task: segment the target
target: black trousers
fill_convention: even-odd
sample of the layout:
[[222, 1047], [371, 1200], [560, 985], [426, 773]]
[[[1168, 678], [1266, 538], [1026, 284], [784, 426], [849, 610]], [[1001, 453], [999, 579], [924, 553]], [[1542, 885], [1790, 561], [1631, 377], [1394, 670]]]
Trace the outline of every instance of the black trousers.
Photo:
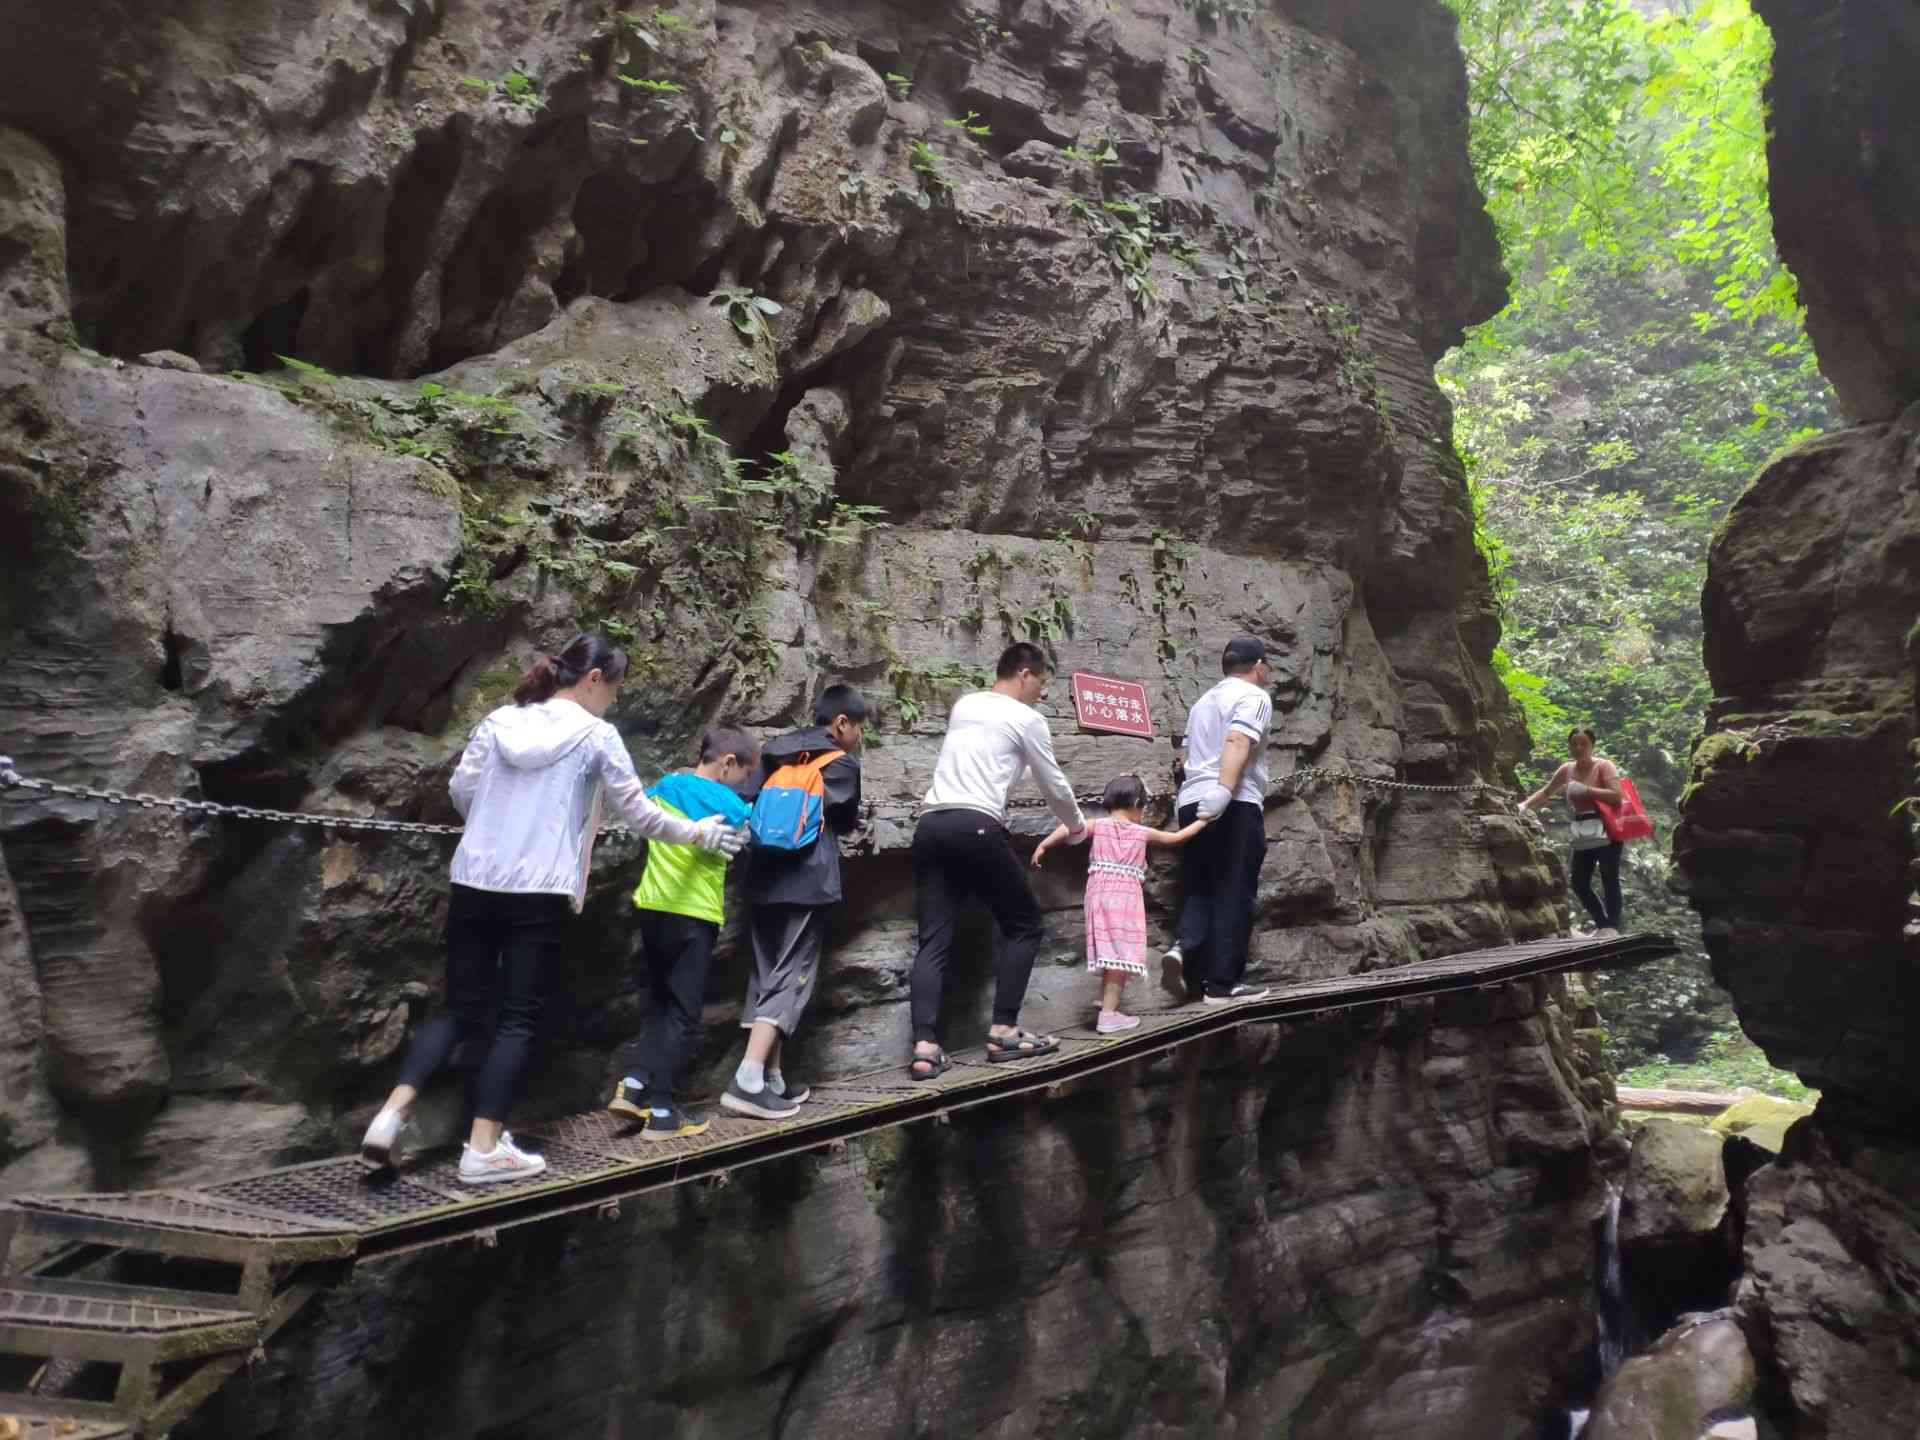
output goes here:
[[[1265, 855], [1264, 807], [1249, 801], [1235, 801], [1181, 851], [1183, 901], [1177, 931], [1188, 989], [1223, 995], [1239, 982], [1247, 968], [1259, 874]], [[1197, 818], [1197, 803], [1179, 807], [1176, 824], [1182, 828]]]
[[710, 963], [719, 927], [710, 921], [664, 912], [640, 909], [637, 913], [652, 1004], [639, 1041], [638, 1075], [662, 1104], [671, 1100], [698, 1041]]
[[911, 1017], [916, 1041], [937, 1041], [943, 1001], [945, 973], [961, 908], [970, 899], [977, 899], [989, 909], [1003, 938], [997, 963], [993, 1022], [1000, 1025], [1016, 1025], [1044, 930], [1042, 912], [1004, 827], [983, 812], [958, 809], [930, 812], [917, 823], [912, 849], [919, 945], [911, 979]]
[[400, 1082], [422, 1090], [459, 1044], [491, 1037], [474, 1082], [473, 1111], [478, 1119], [504, 1122], [532, 1050], [570, 910], [566, 896], [491, 892], [455, 884], [451, 888], [447, 930], [446, 1006], [420, 1027], [401, 1068]]
[[[1623, 843], [1615, 842], [1604, 847], [1572, 851], [1571, 878], [1572, 888], [1597, 927], [1620, 928], [1623, 914], [1623, 901], [1620, 877]], [[1604, 907], [1594, 893], [1592, 881], [1596, 866], [1600, 871], [1605, 897]]]

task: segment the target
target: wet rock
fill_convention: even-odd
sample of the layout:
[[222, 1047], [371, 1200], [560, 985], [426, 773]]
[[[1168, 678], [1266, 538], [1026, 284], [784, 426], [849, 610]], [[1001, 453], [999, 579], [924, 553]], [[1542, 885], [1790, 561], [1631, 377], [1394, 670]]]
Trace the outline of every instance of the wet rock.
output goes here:
[[1900, 138], [1920, 128], [1920, 99], [1905, 81], [1920, 53], [1910, 9], [1899, 0], [1862, 0], [1838, 11], [1815, 0], [1758, 0], [1754, 9], [1768, 24], [1777, 56], [1767, 94], [1774, 113], [1791, 116], [1791, 123], [1769, 128], [1767, 150], [1778, 252], [1795, 274], [1822, 371], [1832, 382], [1843, 410], [1860, 421], [1888, 419], [1920, 395], [1920, 236], [1915, 197], [1920, 195], [1920, 160]]
[[17, 328], [62, 335], [70, 333], [70, 305], [66, 268], [66, 196], [59, 161], [38, 139], [20, 131], [0, 125], [0, 337]]
[[1720, 1434], [1723, 1426], [1740, 1423], [1736, 1416], [1750, 1405], [1757, 1380], [1756, 1364], [1740, 1326], [1728, 1313], [1685, 1319], [1644, 1354], [1630, 1358], [1599, 1392], [1581, 1440], [1699, 1440], [1700, 1436]]
[[1868, 1440], [1911, 1428], [1920, 1415], [1920, 1219], [1912, 1201], [1920, 1192], [1920, 1151], [1906, 1138], [1835, 1134], [1814, 1124], [1794, 1128], [1785, 1154], [1753, 1175], [1746, 1188], [1745, 1269], [1736, 1304], [1775, 1383], [1784, 1389], [1777, 1407], [1810, 1433], [1842, 1440]]
[[1623, 1191], [1620, 1233], [1623, 1246], [1685, 1244], [1715, 1233], [1725, 1214], [1729, 1197], [1722, 1169], [1720, 1138], [1705, 1129], [1676, 1120], [1656, 1118], [1644, 1122], [1635, 1138]]

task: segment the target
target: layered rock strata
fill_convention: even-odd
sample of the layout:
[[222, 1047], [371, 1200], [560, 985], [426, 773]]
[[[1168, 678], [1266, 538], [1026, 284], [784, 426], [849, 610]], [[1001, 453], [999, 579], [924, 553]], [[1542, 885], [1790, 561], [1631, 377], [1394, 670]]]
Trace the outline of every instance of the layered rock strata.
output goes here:
[[[1276, 659], [1275, 773], [1309, 762], [1452, 785], [1502, 776], [1512, 716], [1486, 665], [1495, 624], [1432, 358], [1501, 296], [1493, 240], [1465, 164], [1463, 79], [1440, 4], [1263, 6], [683, 4], [648, 11], [384, 2], [226, 12], [86, 3], [29, 17], [0, 85], [0, 500], [11, 518], [0, 736], [29, 775], [232, 802], [445, 821], [444, 777], [470, 721], [504, 698], [530, 653], [592, 623], [626, 636], [637, 666], [615, 718], [647, 770], [682, 762], [707, 721], [794, 722], [826, 675], [850, 677], [885, 706], [865, 767], [871, 812], [798, 1066], [821, 1076], [899, 1060], [913, 925], [905, 848], [948, 704], [1011, 638], [1039, 638], [1072, 667], [1146, 679], [1163, 735], [1212, 677], [1225, 633], [1261, 633]], [[743, 1215], [702, 1227], [697, 1196], [651, 1202], [642, 1229], [660, 1249], [609, 1267], [607, 1232], [558, 1226], [501, 1267], [446, 1260], [346, 1289], [266, 1385], [241, 1390], [203, 1434], [262, 1433], [350, 1403], [374, 1409], [373, 1435], [432, 1426], [346, 1331], [398, 1327], [430, 1349], [450, 1283], [493, 1286], [502, 1308], [442, 1370], [446, 1394], [549, 1349], [508, 1316], [674, 1358], [626, 1386], [547, 1365], [539, 1405], [695, 1434], [737, 1389], [764, 1424], [825, 1427], [839, 1404], [805, 1378], [873, 1368], [902, 1427], [948, 1394], [1008, 1428], [1086, 1404], [1086, 1347], [1116, 1349], [1120, 1393], [1159, 1404], [1099, 1421], [1114, 1432], [1424, 1410], [1432, 1434], [1521, 1433], [1554, 1380], [1536, 1336], [1574, 1343], [1607, 1090], [1533, 989], [1484, 1030], [1332, 1026], [1228, 1047], [1051, 1112], [990, 1117], [953, 1150], [907, 1141], [887, 1209], [862, 1172], [769, 1171]], [[25, 1116], [0, 1152], [0, 1183], [150, 1184], [333, 1150], [353, 1139], [436, 986], [447, 842], [33, 800], [0, 809], [25, 932], [3, 972], [40, 1015], [0, 1033]], [[1340, 785], [1272, 806], [1257, 948], [1264, 974], [1298, 980], [1557, 929], [1556, 872], [1499, 804], [1468, 795], [1383, 795]], [[529, 1114], [593, 1103], [645, 1013], [625, 904], [639, 852], [603, 846]], [[1072, 863], [1042, 878], [1051, 936], [1024, 1019], [1058, 1025], [1086, 1008]], [[1034, 1342], [1035, 1270], [1068, 1276], [1048, 1305], [1071, 1308], [1103, 1286], [1133, 1319], [1092, 1318], [990, 1406], [1014, 1334]], [[1204, 1267], [1125, 1219], [1134, 1170], [1191, 1167], [1195, 1146], [1222, 1167], [1177, 1213]], [[1086, 790], [1133, 769], [1164, 789], [1170, 745], [1070, 733], [1062, 684], [1048, 703], [1065, 765]], [[730, 934], [715, 969], [701, 1084], [725, 1067], [745, 965]], [[1390, 1096], [1421, 1124], [1319, 1120], [1340, 1164], [1315, 1172], [1291, 1139], [1319, 1095], [1350, 1119]], [[735, 1337], [712, 1332], [772, 1273], [798, 1289]], [[985, 1021], [985, 976], [968, 966], [949, 1001], [955, 1041]], [[684, 1265], [707, 1277], [669, 1305], [648, 1296], [652, 1277]], [[1001, 1247], [982, 1272], [982, 1216], [1032, 1239]], [[1240, 1261], [1259, 1252], [1272, 1289], [1242, 1294]], [[436, 1094], [428, 1133], [451, 1133], [458, 1095]], [[1397, 1234], [1398, 1260], [1363, 1240], [1375, 1222]]]

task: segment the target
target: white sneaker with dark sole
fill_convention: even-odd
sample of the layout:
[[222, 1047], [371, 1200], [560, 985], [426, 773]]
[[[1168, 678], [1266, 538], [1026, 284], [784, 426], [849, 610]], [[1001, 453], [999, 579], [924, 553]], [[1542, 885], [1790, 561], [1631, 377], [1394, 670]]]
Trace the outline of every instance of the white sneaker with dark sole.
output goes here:
[[1209, 994], [1203, 996], [1203, 1003], [1207, 1005], [1224, 1005], [1265, 998], [1270, 992], [1265, 988], [1256, 988], [1244, 985], [1236, 985], [1225, 995], [1218, 996]]
[[459, 1164], [458, 1177], [463, 1184], [488, 1184], [522, 1180], [540, 1175], [547, 1167], [543, 1157], [520, 1150], [513, 1142], [510, 1134], [503, 1131], [492, 1152], [479, 1152], [464, 1144]]
[[408, 1126], [407, 1115], [402, 1111], [382, 1109], [373, 1119], [363, 1137], [361, 1148], [361, 1161], [367, 1168], [376, 1170], [394, 1167], [399, 1149], [399, 1139]]

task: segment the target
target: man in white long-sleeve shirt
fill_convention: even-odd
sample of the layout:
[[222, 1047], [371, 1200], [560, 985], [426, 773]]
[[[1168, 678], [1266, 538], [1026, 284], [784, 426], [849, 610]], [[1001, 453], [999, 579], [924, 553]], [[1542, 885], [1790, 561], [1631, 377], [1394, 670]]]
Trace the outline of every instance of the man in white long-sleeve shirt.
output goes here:
[[912, 848], [919, 937], [910, 990], [915, 1044], [910, 1073], [915, 1080], [935, 1079], [949, 1064], [938, 1040], [946, 966], [962, 904], [975, 897], [989, 908], [1002, 935], [987, 1056], [990, 1061], [1021, 1059], [1057, 1048], [1057, 1039], [1020, 1030], [1017, 1019], [1043, 932], [1042, 915], [1023, 866], [1013, 853], [1004, 821], [1009, 794], [1022, 775], [1031, 770], [1054, 815], [1077, 841], [1086, 827], [1071, 787], [1056, 761], [1047, 721], [1034, 707], [1044, 694], [1052, 670], [1043, 650], [1022, 641], [1002, 652], [992, 689], [963, 695], [954, 705]]

